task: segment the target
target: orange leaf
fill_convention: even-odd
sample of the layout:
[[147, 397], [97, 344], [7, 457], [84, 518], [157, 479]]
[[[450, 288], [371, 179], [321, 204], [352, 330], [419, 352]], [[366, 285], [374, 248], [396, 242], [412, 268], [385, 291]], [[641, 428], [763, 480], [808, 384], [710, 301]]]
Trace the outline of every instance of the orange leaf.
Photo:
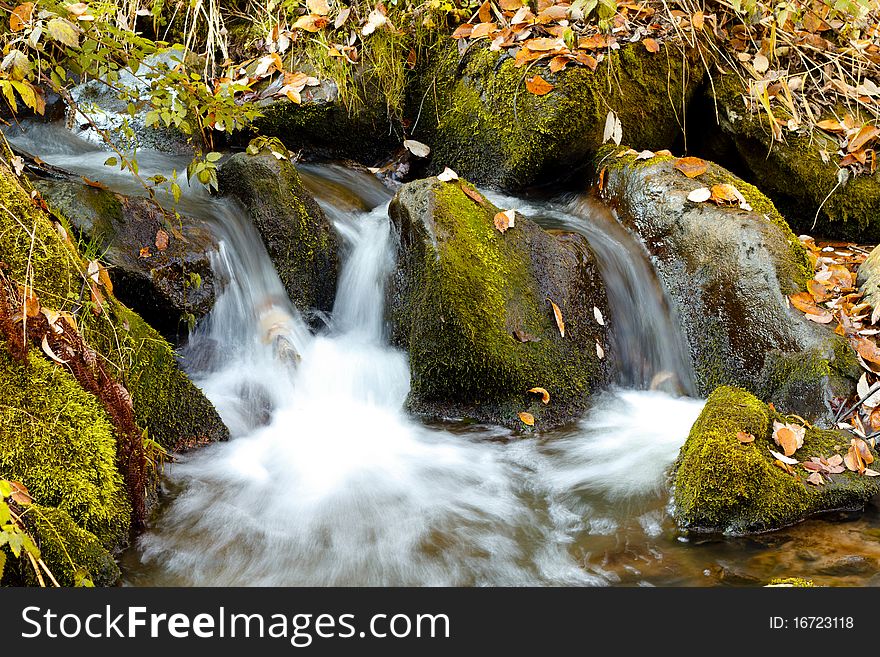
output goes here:
[[861, 148], [880, 135], [880, 128], [870, 124], [864, 124], [857, 134], [850, 140], [846, 150], [851, 153], [861, 150]]
[[168, 246], [169, 241], [169, 237], [168, 233], [164, 230], [160, 228], [156, 234], [155, 242], [156, 248], [160, 251], [164, 251]]
[[680, 171], [689, 178], [694, 178], [705, 173], [708, 167], [708, 163], [700, 158], [692, 157], [683, 157], [676, 160], [674, 168]]
[[151, 251], [149, 247], [143, 247], [142, 249], [141, 247], [139, 254], [141, 258], [148, 258], [152, 256]]
[[835, 134], [846, 134], [846, 129], [838, 120], [826, 119], [816, 123], [817, 127], [827, 132]]
[[493, 22], [484, 22], [475, 26], [472, 31], [470, 37], [473, 39], [477, 39], [485, 37], [497, 29], [497, 24]]
[[755, 441], [755, 436], [749, 433], [741, 431], [738, 431], [737, 436], [738, 441], [743, 444], [751, 443]]
[[550, 62], [549, 67], [551, 72], [555, 73], [560, 71], [564, 69], [571, 60], [565, 56], [558, 55], [553, 58]]
[[525, 424], [529, 426], [534, 426], [535, 420], [533, 415], [527, 412], [519, 412], [518, 415], [519, 419]]
[[515, 224], [515, 210], [499, 211], [495, 216], [493, 221], [496, 229], [502, 233], [506, 232], [509, 228], [513, 228]]
[[575, 59], [578, 63], [587, 67], [591, 70], [595, 71], [598, 65], [598, 60], [594, 57], [590, 55], [583, 52], [578, 52], [575, 57]]
[[450, 37], [457, 39], [466, 38], [470, 36], [474, 27], [472, 24], [466, 23], [459, 26], [453, 33]]
[[29, 506], [33, 501], [26, 487], [22, 483], [15, 481], [9, 481], [12, 488], [11, 499], [16, 503], [22, 506]]
[[711, 200], [712, 200], [719, 204], [726, 203], [738, 203], [738, 198], [734, 186], [726, 183], [722, 183], [711, 186]]
[[660, 46], [656, 40], [652, 38], [648, 37], [648, 38], [643, 39], [642, 43], [648, 51], [652, 53], [656, 53], [660, 51]]
[[865, 360], [876, 365], [880, 365], [880, 350], [874, 342], [868, 339], [860, 337], [855, 337], [850, 339], [850, 343], [860, 356]]
[[488, 0], [485, 0], [480, 7], [478, 14], [481, 22], [485, 23], [491, 21], [492, 13], [490, 3]]
[[27, 2], [18, 6], [10, 13], [9, 24], [10, 31], [15, 32], [24, 29], [25, 25], [31, 21], [34, 7], [34, 2]]
[[500, 0], [499, 3], [500, 6], [503, 11], [516, 11], [521, 8], [523, 4], [522, 0]]
[[553, 85], [543, 79], [540, 75], [537, 75], [526, 80], [526, 89], [533, 94], [540, 96], [547, 94], [554, 89]]
[[544, 404], [548, 404], [550, 400], [550, 394], [545, 388], [541, 387], [534, 387], [527, 392], [541, 395], [541, 399]]
[[561, 337], [565, 338], [565, 324], [560, 308], [552, 300], [548, 299], [552, 307], [556, 323], [560, 333]]
[[463, 184], [461, 187], [463, 192], [470, 198], [479, 205], [485, 205], [485, 200], [480, 194], [480, 193], [466, 185]]

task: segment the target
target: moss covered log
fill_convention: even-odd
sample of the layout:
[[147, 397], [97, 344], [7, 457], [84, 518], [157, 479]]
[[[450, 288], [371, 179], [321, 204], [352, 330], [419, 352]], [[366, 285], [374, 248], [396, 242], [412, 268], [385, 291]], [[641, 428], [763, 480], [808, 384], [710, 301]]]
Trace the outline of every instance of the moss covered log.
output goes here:
[[[742, 534], [774, 530], [797, 522], [813, 514], [838, 509], [860, 509], [880, 488], [877, 479], [848, 471], [833, 475], [830, 483], [821, 487], [806, 483], [807, 470], [795, 465], [795, 476], [776, 466], [770, 449], [779, 450], [772, 438], [773, 420], [785, 421], [784, 417], [747, 391], [731, 387], [719, 387], [709, 397], [702, 413], [693, 426], [675, 467], [673, 500], [675, 518], [681, 527], [694, 531]], [[827, 458], [837, 454], [845, 455], [851, 437], [841, 432], [809, 428], [802, 446], [795, 454], [801, 462], [814, 456]], [[742, 444], [737, 437], [738, 431], [755, 435], [755, 442]]]
[[[665, 43], [659, 53], [650, 53], [640, 44], [630, 44], [610, 53], [595, 70], [573, 66], [553, 75], [544, 64], [517, 68], [512, 57], [476, 44], [461, 56], [455, 44], [447, 41], [434, 47], [426, 59], [425, 69], [411, 92], [409, 114], [419, 117], [413, 136], [433, 147], [432, 161], [437, 171], [447, 165], [476, 183], [516, 189], [565, 177], [601, 145], [607, 113], [613, 109], [622, 121], [624, 139], [637, 148], [666, 149], [682, 136], [685, 106], [704, 74], [695, 54]], [[540, 97], [525, 90], [524, 79], [539, 74], [556, 87], [553, 91]]]
[[[604, 180], [602, 195], [646, 245], [685, 332], [691, 352], [700, 393], [706, 395], [721, 384], [743, 387], [786, 410], [813, 419], [828, 418], [832, 399], [851, 395], [860, 372], [852, 350], [843, 338], [804, 319], [801, 313], [790, 309], [787, 295], [803, 290], [814, 273], [806, 252], [775, 206], [758, 190], [712, 162], [704, 173], [691, 180], [674, 168], [674, 158], [664, 156], [638, 161], [635, 155], [620, 156], [621, 149], [605, 147], [596, 156], [595, 167]], [[742, 193], [752, 210], [686, 200], [692, 190], [721, 183], [731, 183]]]
[[[433, 178], [406, 184], [391, 203], [390, 214], [400, 236], [398, 267], [391, 288], [390, 316], [394, 341], [410, 353], [412, 388], [409, 403], [413, 410], [435, 416], [465, 417], [522, 427], [516, 413], [528, 410], [537, 418], [537, 426], [544, 429], [575, 417], [586, 406], [588, 393], [608, 380], [603, 362], [597, 357], [596, 342], [608, 347], [605, 329], [593, 320], [594, 305], [607, 314], [603, 285], [588, 244], [577, 236], [555, 238], [522, 216], [516, 216], [515, 227], [502, 234], [492, 224], [498, 209], [484, 198], [479, 204], [463, 192], [465, 186], [480, 199], [479, 193], [463, 181], [445, 183]], [[544, 387], [552, 397], [547, 407], [526, 391], [534, 387]], [[561, 336], [555, 322], [550, 299], [560, 307], [565, 323], [565, 337]]]

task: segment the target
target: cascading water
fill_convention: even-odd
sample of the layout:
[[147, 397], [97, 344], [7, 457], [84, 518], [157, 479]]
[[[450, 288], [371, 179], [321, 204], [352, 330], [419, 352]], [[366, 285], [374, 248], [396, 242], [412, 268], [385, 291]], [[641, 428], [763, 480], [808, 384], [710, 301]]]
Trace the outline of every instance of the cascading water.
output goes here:
[[[235, 206], [194, 189], [187, 191], [180, 210], [211, 222], [221, 246], [213, 261], [223, 287], [211, 316], [193, 333], [184, 354], [188, 369], [228, 423], [234, 439], [187, 454], [165, 472], [166, 497], [149, 530], [123, 560], [126, 582], [133, 585], [479, 585], [647, 583], [668, 580], [656, 544], [664, 539], [665, 474], [703, 403], [647, 389], [658, 372], [673, 371], [681, 389], [688, 390], [687, 367], [669, 356], [675, 346], [659, 344], [650, 368], [632, 366], [620, 383], [643, 390], [612, 390], [597, 396], [591, 413], [576, 425], [537, 437], [521, 438], [502, 428], [459, 424], [425, 426], [403, 411], [410, 381], [406, 355], [390, 347], [384, 335], [384, 283], [394, 264], [386, 193], [369, 174], [332, 167], [304, 167], [304, 175], [345, 243], [336, 304], [324, 330], [313, 336], [286, 297], [257, 234]], [[105, 155], [81, 144], [42, 148], [34, 136], [29, 147], [44, 159], [117, 187], [119, 181], [100, 167]], [[617, 351], [642, 349], [648, 340], [662, 340], [655, 328], [665, 317], [651, 316], [649, 335], [618, 333]], [[611, 325], [620, 324], [620, 313], [665, 313], [659, 288], [653, 287], [654, 301], [636, 299], [637, 309], [612, 307]], [[543, 206], [537, 209], [574, 229], [592, 230], [584, 213]], [[165, 176], [178, 162], [154, 152], [140, 158]], [[609, 555], [635, 549], [640, 568], [620, 568]], [[611, 295], [626, 287], [607, 261], [601, 266]], [[596, 223], [596, 240], [611, 230]], [[625, 248], [607, 259], [631, 257]]]

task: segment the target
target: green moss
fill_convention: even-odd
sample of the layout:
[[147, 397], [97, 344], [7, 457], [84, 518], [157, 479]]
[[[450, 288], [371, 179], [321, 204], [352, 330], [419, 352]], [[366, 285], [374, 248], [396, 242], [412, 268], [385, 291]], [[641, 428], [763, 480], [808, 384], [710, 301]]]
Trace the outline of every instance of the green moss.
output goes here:
[[[701, 415], [693, 426], [676, 465], [674, 495], [674, 514], [678, 523], [686, 529], [735, 533], [748, 533], [772, 530], [794, 523], [814, 513], [841, 508], [859, 508], [878, 491], [878, 485], [870, 478], [847, 472], [833, 476], [833, 482], [821, 487], [805, 484], [806, 471], [799, 467], [795, 477], [775, 465], [769, 449], [778, 449], [772, 439], [772, 421], [785, 419], [748, 392], [736, 388], [720, 387], [711, 394]], [[825, 431], [813, 428], [807, 430], [803, 447], [798, 450], [797, 457], [804, 461], [813, 456], [828, 457], [845, 451], [850, 439], [838, 431]], [[756, 437], [753, 443], [742, 445], [736, 436], [740, 430]]]
[[[75, 586], [77, 571], [82, 570], [88, 573], [96, 586], [112, 586], [120, 579], [121, 573], [114, 559], [94, 535], [78, 526], [64, 510], [38, 505], [33, 505], [26, 510], [25, 517], [28, 524], [34, 528], [34, 535], [44, 561], [61, 586]], [[29, 575], [30, 584], [36, 584], [32, 571], [25, 570]]]
[[116, 442], [114, 428], [98, 400], [83, 390], [67, 371], [48, 362], [38, 354], [30, 354], [27, 367], [12, 359], [4, 344], [0, 343], [0, 387], [4, 392], [0, 405], [0, 478], [22, 481], [36, 500], [67, 512], [78, 524], [98, 537], [105, 546], [113, 546], [126, 539], [129, 527], [130, 507], [116, 463]]
[[[693, 52], [683, 57], [671, 46], [653, 55], [637, 44], [610, 53], [594, 72], [584, 67], [570, 67], [554, 75], [544, 66], [516, 67], [513, 58], [477, 45], [461, 58], [454, 43], [437, 46], [428, 58], [431, 67], [424, 72], [411, 101], [411, 114], [418, 109], [420, 118], [415, 135], [433, 146], [435, 166], [450, 166], [461, 174], [481, 183], [493, 183], [508, 188], [520, 187], [568, 173], [601, 145], [604, 123], [609, 110], [616, 111], [622, 122], [625, 139], [638, 149], [666, 149], [680, 132], [681, 97], [690, 95], [702, 73], [691, 61]], [[526, 90], [524, 80], [537, 73], [556, 86], [550, 94], [536, 96]]]
[[[797, 231], [837, 238], [874, 242], [880, 241], [880, 222], [875, 220], [880, 203], [880, 173], [853, 178], [844, 186], [837, 187], [837, 143], [818, 129], [812, 134], [802, 134], [785, 131], [784, 142], [776, 142], [772, 138], [765, 113], [751, 114], [746, 111], [740, 99], [743, 93], [742, 83], [737, 75], [727, 74], [715, 79], [715, 99], [720, 107], [722, 118], [721, 127], [728, 137], [728, 146], [734, 150], [754, 179], [782, 211]], [[787, 119], [783, 109], [777, 107], [780, 118]], [[823, 161], [821, 150], [828, 152], [828, 162]]]
[[[529, 259], [529, 248], [543, 248], [524, 220], [517, 222], [517, 228], [501, 235], [493, 226], [493, 218], [498, 209], [488, 203], [480, 206], [463, 193], [459, 184], [445, 184], [431, 179], [410, 184], [409, 192], [428, 197], [428, 236], [416, 238], [427, 245], [408, 248], [411, 285], [401, 316], [393, 318], [399, 341], [409, 349], [412, 375], [412, 399], [425, 403], [447, 404], [464, 411], [478, 409], [479, 417], [491, 417], [507, 424], [532, 403], [525, 391], [539, 385], [551, 392], [553, 410], [531, 406], [538, 418], [551, 412], [573, 412], [584, 407], [588, 393], [598, 378], [592, 327], [583, 325], [562, 299], [558, 299], [567, 324], [567, 338], [560, 338], [549, 302], [538, 288]], [[514, 329], [541, 338], [537, 341], [521, 343], [513, 337]], [[401, 213], [398, 207], [392, 207], [392, 215]], [[571, 336], [579, 336], [583, 342], [575, 343]], [[590, 292], [579, 289], [581, 296]]]

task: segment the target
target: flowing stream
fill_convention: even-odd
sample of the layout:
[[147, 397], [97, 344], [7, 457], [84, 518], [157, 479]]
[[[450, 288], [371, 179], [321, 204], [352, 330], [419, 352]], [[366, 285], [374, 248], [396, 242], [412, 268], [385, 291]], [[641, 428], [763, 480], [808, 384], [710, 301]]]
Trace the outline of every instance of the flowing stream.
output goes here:
[[[426, 425], [403, 410], [409, 387], [408, 357], [388, 344], [384, 316], [385, 283], [396, 262], [387, 209], [391, 194], [367, 173], [330, 164], [301, 166], [303, 179], [331, 219], [342, 241], [342, 266], [335, 306], [314, 334], [287, 298], [255, 229], [234, 204], [194, 188], [186, 190], [179, 209], [210, 223], [220, 246], [212, 261], [222, 288], [213, 312], [194, 331], [182, 354], [186, 369], [215, 405], [232, 432], [232, 440], [184, 456], [166, 469], [161, 503], [150, 528], [122, 558], [125, 582], [130, 585], [628, 585], [759, 583], [770, 576], [790, 574], [800, 561], [777, 554], [780, 539], [805, 544], [796, 529], [772, 539], [731, 539], [695, 545], [678, 536], [667, 514], [667, 473], [703, 404], [694, 394], [693, 374], [680, 331], [642, 246], [602, 207], [584, 196], [540, 203], [490, 195], [501, 207], [515, 207], [548, 228], [582, 232], [594, 247], [609, 296], [619, 386], [598, 395], [585, 419], [561, 429], [524, 439], [502, 428], [454, 421]], [[50, 162], [132, 194], [132, 181], [102, 166], [106, 153], [55, 126], [37, 126], [9, 136], [20, 146]], [[171, 156], [148, 151], [139, 155], [143, 176], [183, 169], [183, 163]], [[874, 531], [871, 518], [863, 519], [864, 532]]]

